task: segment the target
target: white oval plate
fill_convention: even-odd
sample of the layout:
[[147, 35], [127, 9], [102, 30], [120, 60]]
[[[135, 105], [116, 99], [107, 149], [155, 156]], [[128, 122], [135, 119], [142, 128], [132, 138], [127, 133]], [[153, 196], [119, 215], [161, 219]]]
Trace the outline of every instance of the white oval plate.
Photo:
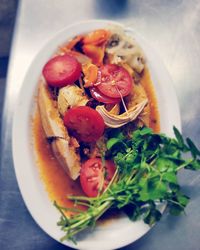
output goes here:
[[[58, 241], [63, 235], [56, 223], [59, 219], [60, 215], [49, 199], [39, 175], [34, 156], [34, 151], [32, 143], [31, 118], [35, 109], [36, 105], [35, 97], [37, 93], [37, 83], [43, 66], [55, 51], [57, 47], [76, 35], [81, 33], [88, 32], [99, 28], [103, 28], [111, 24], [121, 25], [122, 24], [104, 20], [92, 20], [71, 25], [60, 32], [51, 40], [47, 44], [37, 55], [31, 65], [25, 77], [21, 90], [15, 112], [12, 135], [12, 146], [15, 170], [18, 183], [21, 192], [25, 203], [32, 216], [42, 229], [53, 238]], [[173, 135], [172, 130], [173, 125], [180, 129], [180, 117], [177, 99], [171, 84], [171, 80], [162, 62], [156, 53], [141, 36], [136, 33], [132, 28], [123, 28], [137, 40], [146, 55], [152, 79], [156, 92], [158, 101], [161, 123], [161, 131], [171, 136]], [[121, 217], [103, 225], [97, 226], [93, 233], [84, 234], [79, 238], [77, 246], [70, 242], [62, 242], [68, 246], [80, 249], [115, 249], [124, 246], [133, 242], [145, 234], [151, 228], [141, 221], [136, 222], [132, 222], [126, 217]]]

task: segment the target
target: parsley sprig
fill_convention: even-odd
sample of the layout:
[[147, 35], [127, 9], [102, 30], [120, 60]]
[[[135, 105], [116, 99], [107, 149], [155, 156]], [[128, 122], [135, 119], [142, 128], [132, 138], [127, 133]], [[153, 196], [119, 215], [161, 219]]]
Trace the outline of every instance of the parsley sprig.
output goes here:
[[[144, 127], [134, 131], [131, 138], [127, 138], [120, 132], [113, 135], [107, 142], [107, 156], [113, 158], [117, 167], [116, 172], [107, 189], [100, 195], [94, 198], [82, 196], [69, 196], [68, 198], [76, 202], [73, 210], [77, 213], [68, 218], [64, 212], [72, 209], [60, 207], [57, 203], [54, 203], [62, 215], [58, 224], [65, 233], [64, 237], [60, 240], [70, 240], [75, 241], [74, 236], [81, 231], [89, 227], [94, 227], [96, 222], [101, 215], [111, 208], [117, 208], [126, 212], [130, 219], [134, 221], [141, 219], [150, 226], [160, 219], [162, 215], [158, 208], [158, 204], [166, 203], [169, 212], [174, 215], [178, 215], [183, 212], [189, 201], [189, 197], [183, 193], [178, 182], [177, 174], [181, 169], [200, 170], [200, 151], [188, 137], [185, 141], [179, 131], [174, 127], [175, 138], [170, 138], [163, 134], [156, 134], [149, 128]], [[87, 207], [86, 211], [77, 210], [76, 205], [83, 205]], [[190, 157], [183, 156], [190, 153]]]

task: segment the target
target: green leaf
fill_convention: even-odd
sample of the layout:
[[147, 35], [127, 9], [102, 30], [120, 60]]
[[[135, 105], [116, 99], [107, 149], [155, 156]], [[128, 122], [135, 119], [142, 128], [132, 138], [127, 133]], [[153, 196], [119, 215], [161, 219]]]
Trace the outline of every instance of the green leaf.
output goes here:
[[185, 146], [183, 137], [182, 136], [178, 129], [174, 126], [173, 127], [174, 133], [179, 144], [179, 146], [183, 148]]
[[191, 151], [192, 156], [195, 158], [197, 157], [195, 156], [200, 156], [200, 152], [196, 146], [190, 138], [186, 138], [186, 141]]
[[147, 201], [151, 199], [150, 198], [148, 190], [148, 184], [146, 179], [144, 178], [142, 178], [139, 183], [139, 185], [141, 189], [139, 192], [139, 200], [143, 201]]
[[156, 200], [164, 198], [165, 195], [167, 191], [167, 187], [165, 183], [163, 181], [157, 180], [159, 179], [156, 175], [154, 178], [146, 180], [146, 182], [144, 178], [142, 182], [140, 180], [139, 186], [140, 184], [141, 189], [139, 192], [139, 199], [144, 202], [151, 200]]
[[161, 172], [165, 172], [165, 171], [169, 172], [174, 171], [177, 167], [177, 165], [171, 160], [164, 158], [160, 157], [162, 158], [158, 158], [156, 161], [156, 165], [157, 169]]
[[151, 135], [153, 131], [152, 130], [152, 129], [147, 127], [143, 127], [140, 131], [140, 135], [142, 136], [147, 135]]
[[159, 210], [153, 209], [152, 211], [151, 209], [144, 219], [144, 221], [145, 223], [150, 225], [151, 226], [161, 219], [162, 215]]
[[159, 182], [155, 182], [148, 185], [149, 187], [149, 192], [151, 199], [151, 200], [155, 200], [159, 199], [164, 198], [165, 195], [167, 191], [167, 187], [165, 183], [166, 182], [160, 181]]
[[177, 216], [181, 214], [184, 210], [184, 208], [178, 204], [175, 204], [171, 203], [168, 205], [169, 211], [169, 213], [172, 215]]
[[189, 202], [190, 198], [187, 196], [183, 194], [179, 194], [177, 197], [178, 202], [183, 206], [186, 207]]
[[177, 184], [178, 183], [176, 174], [173, 172], [167, 172], [162, 175], [162, 179], [170, 183]]
[[169, 188], [174, 192], [178, 192], [176, 191], [180, 190], [180, 186], [178, 184], [170, 183], [169, 184]]
[[141, 128], [140, 128], [134, 131], [132, 135], [132, 140], [135, 141], [141, 141], [143, 140], [145, 136], [149, 135], [149, 136], [153, 133], [151, 128], [145, 127]]
[[172, 157], [176, 157], [176, 158], [180, 156], [180, 151], [177, 147], [177, 145], [173, 144], [168, 144], [164, 145], [164, 150], [163, 150], [166, 154], [171, 156]]
[[129, 218], [130, 220], [134, 221], [138, 220], [141, 216], [141, 212], [139, 207], [135, 205], [128, 205], [124, 207], [123, 210]]
[[117, 128], [118, 129], [108, 129], [107, 134], [109, 139], [110, 138], [117, 138], [121, 140], [125, 139], [125, 137], [122, 132], [121, 129]]
[[176, 215], [178, 215], [182, 213], [183, 211], [184, 213], [184, 208], [186, 207], [189, 202], [189, 197], [185, 195], [179, 191], [177, 191], [175, 195], [172, 199], [169, 199], [168, 204], [170, 214], [178, 216]]
[[121, 139], [116, 138], [112, 138], [108, 140], [106, 146], [109, 151], [114, 145], [116, 145], [116, 144], [121, 142]]
[[195, 160], [193, 161], [187, 165], [186, 164], [185, 169], [196, 171], [196, 170], [200, 170], [200, 160]]

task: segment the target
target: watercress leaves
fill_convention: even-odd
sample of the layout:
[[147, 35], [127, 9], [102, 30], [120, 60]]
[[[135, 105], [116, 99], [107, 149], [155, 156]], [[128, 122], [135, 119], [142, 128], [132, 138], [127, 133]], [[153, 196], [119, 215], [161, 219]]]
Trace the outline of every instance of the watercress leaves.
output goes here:
[[[121, 130], [115, 130], [108, 136], [106, 157], [112, 157], [117, 167], [116, 178], [114, 178], [105, 192], [96, 198], [82, 197], [69, 197], [78, 204], [85, 204], [88, 208], [88, 210], [77, 213], [68, 219], [64, 213], [65, 209], [56, 205], [62, 215], [59, 224], [65, 233], [64, 239], [73, 239], [73, 236], [91, 225], [94, 225], [98, 218], [106, 211], [111, 208], [123, 209], [127, 213], [131, 220], [143, 219], [145, 223], [152, 225], [161, 218], [161, 213], [158, 208], [158, 204], [165, 202], [170, 213], [174, 215], [178, 215], [183, 212], [189, 201], [189, 197], [182, 193], [177, 176], [178, 171], [184, 168], [195, 171], [200, 169], [200, 151], [192, 141], [188, 137], [185, 141], [178, 129], [174, 127], [175, 138], [170, 138], [163, 134], [156, 134], [149, 128], [144, 127], [138, 129], [133, 132], [132, 136], [128, 138], [119, 131]], [[190, 158], [183, 158], [184, 153], [190, 153]]]

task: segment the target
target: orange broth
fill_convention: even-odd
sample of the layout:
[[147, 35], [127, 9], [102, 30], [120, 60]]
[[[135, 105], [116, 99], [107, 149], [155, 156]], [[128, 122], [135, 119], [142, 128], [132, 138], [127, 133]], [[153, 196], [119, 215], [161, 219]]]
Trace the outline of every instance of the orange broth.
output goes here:
[[[60, 165], [54, 156], [50, 145], [47, 141], [42, 125], [39, 112], [37, 110], [33, 119], [33, 138], [37, 164], [36, 164], [39, 170], [40, 175], [50, 199], [53, 201], [55, 200], [59, 205], [67, 207], [73, 207], [73, 202], [67, 199], [67, 195], [84, 195], [81, 189], [80, 185], [79, 180], [75, 181], [71, 180]], [[141, 81], [141, 85], [142, 84], [147, 94], [149, 100], [150, 108], [150, 126], [155, 132], [159, 132], [160, 130], [159, 112], [158, 111], [157, 102], [154, 90], [149, 71], [145, 68]]]
[[51, 148], [51, 145], [47, 142], [44, 130], [43, 129], [40, 116], [38, 109], [34, 115], [33, 124], [33, 136], [34, 146], [36, 157], [36, 164], [39, 170], [40, 176], [45, 186], [45, 188], [49, 196], [50, 200], [55, 201], [62, 206], [69, 207], [73, 207], [73, 202], [67, 199], [67, 195], [83, 195], [83, 193], [79, 183], [79, 181], [75, 181], [71, 180], [60, 165], [55, 157]]
[[143, 75], [141, 79], [141, 84], [144, 88], [146, 92], [148, 99], [150, 107], [150, 128], [152, 128], [154, 132], [159, 133], [160, 131], [160, 121], [158, 108], [156, 95], [155, 92], [151, 78], [149, 70], [146, 68], [145, 67], [143, 74]]

